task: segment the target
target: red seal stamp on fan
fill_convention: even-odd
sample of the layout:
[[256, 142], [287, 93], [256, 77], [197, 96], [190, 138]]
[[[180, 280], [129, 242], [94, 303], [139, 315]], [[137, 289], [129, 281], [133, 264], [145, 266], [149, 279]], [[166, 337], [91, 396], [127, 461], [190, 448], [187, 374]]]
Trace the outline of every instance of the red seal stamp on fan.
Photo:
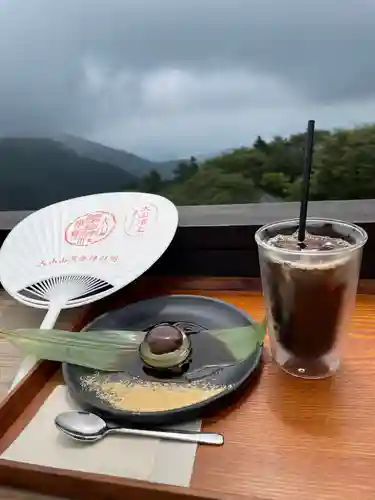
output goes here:
[[68, 226], [65, 231], [65, 241], [70, 244], [76, 246], [86, 246], [94, 244], [107, 238], [113, 231], [116, 225], [116, 219], [113, 213], [102, 211], [96, 211], [94, 212], [88, 213], [78, 217], [72, 222]]
[[133, 208], [133, 213], [128, 217], [126, 218], [124, 230], [127, 235], [131, 236], [135, 236], [144, 234], [147, 230], [151, 228], [157, 220], [157, 207], [152, 204], [146, 204], [134, 209]]

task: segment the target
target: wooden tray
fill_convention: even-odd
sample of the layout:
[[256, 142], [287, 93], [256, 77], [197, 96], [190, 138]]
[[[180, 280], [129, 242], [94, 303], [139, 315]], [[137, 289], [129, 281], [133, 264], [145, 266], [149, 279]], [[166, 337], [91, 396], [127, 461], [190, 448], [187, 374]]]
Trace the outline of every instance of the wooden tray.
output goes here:
[[[366, 282], [359, 288], [366, 293], [358, 296], [357, 307], [348, 338], [342, 369], [336, 377], [322, 381], [302, 381], [286, 375], [273, 364], [266, 352], [263, 372], [258, 383], [250, 387], [240, 402], [213, 418], [204, 420], [204, 430], [222, 432], [225, 436], [225, 445], [221, 448], [199, 447], [196, 459], [190, 488], [179, 488], [105, 476], [17, 463], [0, 459], [0, 484], [71, 499], [92, 498], [99, 500], [159, 500], [242, 499], [285, 500], [302, 496], [309, 499], [343, 500], [350, 499], [372, 500], [375, 495], [375, 477], [374, 473], [375, 445], [374, 407], [375, 395], [375, 307], [374, 283]], [[221, 298], [243, 308], [259, 321], [263, 315], [263, 301], [259, 288], [259, 281], [250, 279], [174, 279], [160, 280], [142, 279], [111, 299], [100, 302], [81, 318], [75, 329], [79, 329], [95, 316], [110, 308], [148, 297], [168, 293], [196, 293]], [[0, 452], [6, 449], [26, 426], [61, 379], [60, 364], [42, 361], [0, 406]]]

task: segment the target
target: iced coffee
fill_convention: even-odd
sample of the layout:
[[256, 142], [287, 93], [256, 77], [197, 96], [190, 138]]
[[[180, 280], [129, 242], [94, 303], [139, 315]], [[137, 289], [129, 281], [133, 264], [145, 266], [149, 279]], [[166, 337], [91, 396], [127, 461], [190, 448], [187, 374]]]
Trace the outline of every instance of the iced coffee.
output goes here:
[[358, 281], [362, 250], [367, 238], [366, 232], [356, 225], [334, 220], [316, 219], [307, 219], [307, 228], [304, 243], [300, 243], [297, 238], [298, 219], [268, 224], [257, 231], [256, 238], [258, 245], [263, 290], [266, 308], [267, 323], [273, 357], [282, 368], [293, 375], [305, 378], [321, 378], [331, 375], [339, 366], [339, 348], [342, 335], [347, 328], [354, 304]]

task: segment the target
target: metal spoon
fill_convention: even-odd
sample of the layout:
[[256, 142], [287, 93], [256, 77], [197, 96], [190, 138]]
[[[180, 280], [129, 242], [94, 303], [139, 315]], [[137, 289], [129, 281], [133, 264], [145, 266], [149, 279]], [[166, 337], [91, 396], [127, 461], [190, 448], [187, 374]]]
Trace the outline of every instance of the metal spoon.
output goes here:
[[181, 431], [171, 431], [128, 428], [122, 427], [116, 424], [107, 422], [95, 414], [84, 411], [70, 411], [62, 413], [56, 417], [55, 422], [57, 428], [73, 439], [89, 442], [94, 442], [99, 440], [111, 433], [119, 433], [123, 434], [164, 439], [183, 442], [188, 442], [220, 446], [224, 444], [224, 439], [221, 434], [205, 432]]

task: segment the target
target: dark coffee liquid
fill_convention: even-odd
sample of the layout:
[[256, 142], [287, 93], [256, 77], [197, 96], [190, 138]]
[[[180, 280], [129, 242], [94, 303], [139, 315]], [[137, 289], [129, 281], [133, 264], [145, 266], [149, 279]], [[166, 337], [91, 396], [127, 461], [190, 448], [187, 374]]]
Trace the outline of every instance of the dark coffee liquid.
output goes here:
[[[265, 283], [268, 288], [274, 333], [281, 346], [296, 357], [308, 359], [318, 358], [329, 352], [334, 346], [340, 326], [345, 305], [347, 291], [353, 280], [352, 273], [353, 263], [348, 259], [343, 259], [330, 263], [314, 264], [286, 263], [267, 257], [264, 262]], [[307, 235], [304, 248], [300, 247], [295, 235], [285, 236], [279, 235], [268, 241], [270, 245], [279, 248], [286, 248], [292, 250], [322, 252], [352, 246], [347, 242], [341, 239]]]

